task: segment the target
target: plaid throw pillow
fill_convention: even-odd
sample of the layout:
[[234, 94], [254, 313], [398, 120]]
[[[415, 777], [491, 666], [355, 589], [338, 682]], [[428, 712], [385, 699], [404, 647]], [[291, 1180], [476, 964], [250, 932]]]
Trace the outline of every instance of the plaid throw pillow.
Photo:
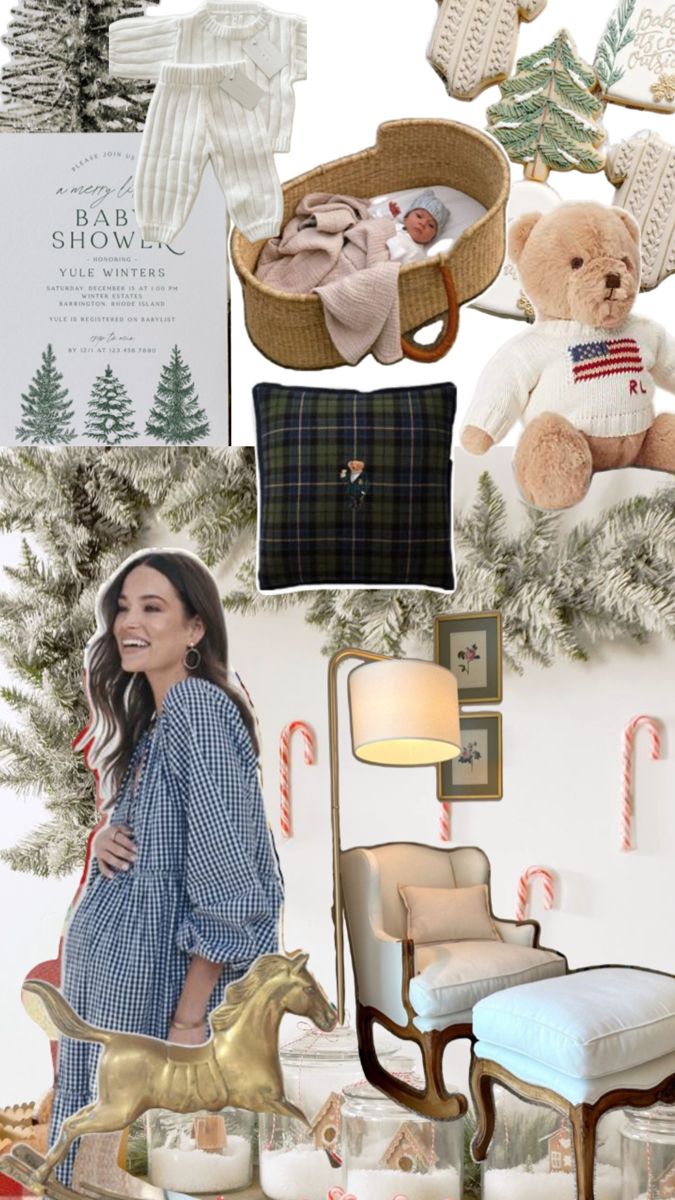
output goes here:
[[261, 591], [336, 585], [383, 586], [423, 586], [447, 591], [454, 587], [451, 545], [451, 444], [456, 394], [454, 384], [448, 383], [410, 389], [391, 388], [369, 393], [317, 388], [293, 388], [261, 383], [254, 388], [259, 484], [258, 581]]

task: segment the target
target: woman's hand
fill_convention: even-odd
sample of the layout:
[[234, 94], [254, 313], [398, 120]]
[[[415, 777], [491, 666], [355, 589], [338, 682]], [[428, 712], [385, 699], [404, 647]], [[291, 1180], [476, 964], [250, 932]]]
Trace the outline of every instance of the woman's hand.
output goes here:
[[167, 1040], [168, 1042], [183, 1045], [196, 1045], [204, 1043], [208, 1039], [209, 1033], [206, 1018], [198, 1027], [187, 1029], [177, 1029], [173, 1024], [170, 1026]]
[[104, 877], [109, 879], [114, 877], [119, 871], [127, 871], [135, 864], [137, 852], [130, 829], [122, 824], [107, 824], [96, 836], [93, 843], [93, 851], [98, 861], [101, 872]]

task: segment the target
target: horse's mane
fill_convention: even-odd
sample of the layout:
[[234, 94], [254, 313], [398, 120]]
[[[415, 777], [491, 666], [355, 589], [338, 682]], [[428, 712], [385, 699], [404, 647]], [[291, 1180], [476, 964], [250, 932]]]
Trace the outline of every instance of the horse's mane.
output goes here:
[[223, 1031], [231, 1027], [240, 1015], [241, 1008], [263, 984], [281, 972], [283, 966], [287, 975], [289, 966], [293, 965], [290, 959], [282, 955], [263, 955], [241, 979], [229, 984], [226, 991], [226, 999], [211, 1012], [210, 1020], [213, 1031]]

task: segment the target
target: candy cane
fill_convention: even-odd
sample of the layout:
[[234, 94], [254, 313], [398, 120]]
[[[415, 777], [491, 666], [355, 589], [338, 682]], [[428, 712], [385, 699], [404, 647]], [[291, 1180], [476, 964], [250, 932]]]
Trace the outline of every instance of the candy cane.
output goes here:
[[531, 880], [538, 877], [542, 879], [544, 892], [544, 907], [547, 911], [552, 908], [554, 901], [554, 882], [552, 873], [546, 868], [539, 866], [531, 866], [521, 875], [518, 886], [518, 904], [516, 914], [516, 920], [520, 921], [524, 920], [529, 900]]
[[284, 727], [281, 734], [279, 750], [280, 758], [280, 823], [282, 836], [287, 839], [292, 837], [292, 827], [289, 778], [290, 750], [291, 735], [297, 730], [301, 732], [304, 745], [304, 760], [307, 765], [312, 765], [315, 761], [314, 733], [305, 722], [298, 720], [291, 722]]
[[451, 842], [451, 806], [449, 801], [441, 803], [441, 810], [439, 820], [439, 828], [440, 840], [444, 842]]
[[660, 726], [656, 719], [644, 714], [632, 718], [627, 725], [623, 734], [622, 785], [622, 830], [621, 851], [633, 850], [632, 832], [634, 808], [633, 795], [633, 750], [635, 734], [642, 724], [648, 729], [650, 736], [650, 758], [657, 761], [661, 756]]

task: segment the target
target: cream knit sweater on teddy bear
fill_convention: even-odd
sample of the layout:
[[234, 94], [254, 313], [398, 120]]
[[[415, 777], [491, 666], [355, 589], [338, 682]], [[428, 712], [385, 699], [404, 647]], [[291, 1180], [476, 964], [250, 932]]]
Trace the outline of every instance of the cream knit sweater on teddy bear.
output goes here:
[[656, 385], [675, 392], [675, 341], [657, 324], [646, 318], [632, 317], [621, 327], [610, 332], [567, 320], [538, 321], [531, 330], [509, 341], [487, 364], [478, 382], [477, 389], [467, 413], [464, 426], [477, 426], [498, 443], [521, 417], [525, 423], [543, 413], [556, 413], [568, 419], [575, 428], [593, 437], [617, 437], [645, 431], [656, 419], [653, 401]]

